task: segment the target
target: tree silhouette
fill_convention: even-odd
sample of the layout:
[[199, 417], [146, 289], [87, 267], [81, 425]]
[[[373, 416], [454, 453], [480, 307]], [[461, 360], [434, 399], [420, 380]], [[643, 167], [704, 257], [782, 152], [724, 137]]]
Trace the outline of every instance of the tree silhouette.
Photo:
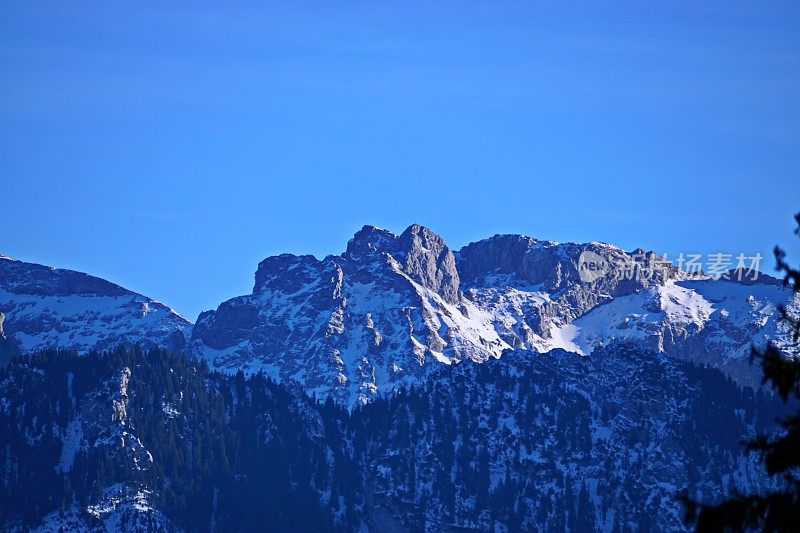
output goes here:
[[[779, 488], [765, 494], [754, 494], [748, 495], [737, 493], [730, 499], [716, 505], [703, 504], [692, 500], [686, 495], [680, 496], [686, 506], [686, 520], [688, 524], [695, 525], [698, 531], [739, 531], [757, 529], [770, 532], [797, 531], [800, 526], [800, 409], [777, 421], [778, 427], [777, 436], [762, 435], [748, 441], [745, 446], [745, 453], [758, 453], [767, 473], [775, 479]], [[764, 350], [753, 349], [752, 360], [760, 364], [763, 372], [762, 384], [769, 385], [785, 403], [800, 401], [800, 359], [791, 357], [774, 342], [770, 342]], [[777, 246], [774, 251], [777, 265], [776, 269], [783, 274], [784, 282], [792, 288], [795, 300], [800, 292], [800, 270], [792, 269], [787, 262], [785, 252]], [[785, 305], [780, 308], [783, 319], [790, 328], [792, 342], [796, 347], [800, 339], [800, 317], [794, 316]], [[798, 226], [794, 233], [800, 236], [800, 212], [794, 216]]]

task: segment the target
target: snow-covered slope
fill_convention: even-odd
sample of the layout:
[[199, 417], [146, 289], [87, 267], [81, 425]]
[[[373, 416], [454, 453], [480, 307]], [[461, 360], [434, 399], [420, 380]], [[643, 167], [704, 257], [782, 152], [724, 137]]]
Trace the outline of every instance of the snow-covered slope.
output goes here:
[[[280, 380], [295, 382], [315, 394], [329, 395], [346, 404], [367, 401], [379, 393], [422, 378], [434, 367], [463, 360], [484, 361], [512, 348], [544, 352], [559, 348], [585, 355], [615, 340], [633, 341], [664, 353], [716, 366], [744, 384], [756, 384], [759, 371], [748, 365], [750, 345], [781, 336], [777, 305], [787, 302], [792, 293], [771, 277], [763, 276], [758, 281], [736, 282], [693, 276], [663, 262], [657, 254], [640, 250], [629, 252], [605, 243], [563, 244], [516, 235], [501, 235], [469, 245], [454, 254], [431, 230], [414, 224], [401, 235], [367, 225], [349, 242], [345, 253], [319, 260], [311, 256], [284, 255], [267, 258], [258, 266], [253, 294], [234, 298], [199, 316], [189, 347], [190, 353], [207, 359], [213, 367], [226, 371], [265, 372]], [[589, 281], [577, 269], [585, 253], [607, 264], [610, 271]], [[657, 263], [648, 276], [626, 275], [620, 268], [634, 274]]]
[[26, 353], [47, 347], [71, 348], [83, 352], [93, 349], [104, 349], [123, 343], [139, 343], [150, 346], [160, 346], [182, 350], [191, 330], [191, 323], [170, 308], [163, 304], [102, 279], [78, 272], [29, 263], [0, 256], [0, 313], [4, 319], [0, 321], [0, 337], [5, 337], [16, 349]]
[[748, 364], [752, 344], [763, 346], [769, 338], [785, 344], [787, 333], [780, 319], [779, 305], [789, 303], [792, 310], [799, 306], [791, 290], [774, 278], [764, 275], [739, 281], [737, 276], [713, 280], [701, 273], [693, 276], [674, 268], [658, 271], [651, 277], [629, 279], [612, 269], [607, 275], [588, 283], [581, 280], [577, 268], [579, 257], [587, 250], [607, 259], [609, 264], [630, 264], [648, 257], [658, 261], [658, 256], [638, 250], [628, 254], [610, 245], [595, 243], [584, 245], [545, 242], [519, 236], [498, 236], [467, 246], [458, 253], [459, 267], [468, 297], [495, 317], [495, 327], [505, 342], [515, 347], [544, 352], [557, 347], [589, 356], [596, 348], [618, 339], [639, 343], [645, 347], [719, 368], [742, 384], [754, 386], [760, 382], [760, 370]]
[[673, 281], [641, 293], [617, 299], [577, 319], [573, 324], [574, 341], [582, 353], [590, 354], [595, 348], [615, 339], [635, 339], [663, 352], [719, 368], [742, 384], [757, 385], [761, 374], [748, 363], [752, 345], [763, 347], [769, 339], [784, 340], [788, 335], [778, 313], [778, 305], [787, 301], [790, 295], [788, 290], [771, 278], [765, 278], [762, 283], [749, 284], [720, 280]]

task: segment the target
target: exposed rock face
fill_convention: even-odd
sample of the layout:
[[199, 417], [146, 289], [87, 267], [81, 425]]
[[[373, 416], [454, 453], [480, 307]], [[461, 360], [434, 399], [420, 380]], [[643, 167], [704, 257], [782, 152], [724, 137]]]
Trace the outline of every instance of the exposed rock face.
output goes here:
[[376, 395], [380, 387], [389, 388], [421, 378], [432, 359], [448, 363], [465, 359], [484, 360], [507, 348], [491, 327], [491, 317], [461, 297], [454, 255], [438, 235], [416, 224], [400, 235], [366, 225], [350, 241], [344, 254], [319, 260], [310, 256], [279, 255], [262, 260], [256, 273], [253, 294], [226, 301], [215, 311], [202, 313], [195, 326], [189, 352], [208, 358], [213, 367], [228, 370], [265, 370], [280, 380], [296, 381], [317, 394], [331, 394], [344, 403], [367, 401]]
[[[556, 347], [585, 355], [615, 340], [626, 340], [672, 355], [718, 366], [744, 384], [756, 384], [758, 372], [746, 363], [751, 343], [781, 336], [777, 305], [790, 299], [791, 292], [766, 275], [756, 282], [740, 283], [690, 275], [664, 262], [656, 253], [637, 250], [629, 253], [607, 243], [562, 244], [516, 235], [502, 235], [468, 245], [455, 254], [431, 230], [415, 224], [399, 235], [367, 225], [350, 240], [344, 253], [319, 260], [311, 256], [280, 255], [262, 260], [256, 273], [253, 294], [232, 299], [199, 317], [188, 349], [221, 370], [266, 371], [279, 380], [293, 381], [318, 394], [331, 394], [344, 403], [367, 401], [380, 391], [424, 378], [433, 362], [483, 361], [510, 348], [546, 352]], [[586, 271], [587, 257], [599, 266], [599, 270]]]
[[160, 346], [175, 350], [183, 349], [191, 329], [191, 323], [163, 304], [102, 279], [78, 272], [18, 261], [0, 255], [0, 306], [6, 319], [0, 326], [9, 341], [24, 353], [48, 347], [72, 348], [82, 352], [94, 349], [104, 349], [120, 344], [140, 343], [146, 346]]
[[13, 342], [5, 337], [3, 327], [5, 316], [1, 311], [0, 314], [0, 368], [4, 367], [14, 356], [18, 355], [18, 351]]
[[440, 237], [428, 229], [418, 225], [412, 225], [397, 239], [395, 257], [403, 266], [403, 271], [423, 286], [438, 294], [448, 303], [455, 304], [460, 301], [459, 282], [459, 276], [453, 254]]
[[409, 227], [398, 237], [388, 231], [372, 226], [365, 226], [349, 241], [343, 257], [355, 263], [363, 263], [380, 258], [385, 253], [398, 263], [403, 273], [422, 286], [438, 294], [448, 303], [456, 304], [460, 301], [459, 278], [454, 255], [444, 242], [442, 238], [425, 227], [416, 224]]
[[353, 261], [365, 261], [380, 255], [393, 247], [397, 239], [395, 234], [387, 230], [373, 226], [365, 225], [348, 241], [345, 253], [342, 255], [347, 259]]

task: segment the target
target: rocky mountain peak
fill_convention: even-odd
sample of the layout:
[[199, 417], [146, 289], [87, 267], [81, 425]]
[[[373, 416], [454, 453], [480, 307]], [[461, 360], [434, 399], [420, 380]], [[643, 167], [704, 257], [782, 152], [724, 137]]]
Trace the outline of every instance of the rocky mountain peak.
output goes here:
[[390, 231], [371, 225], [364, 225], [359, 231], [354, 234], [353, 238], [348, 241], [346, 250], [342, 257], [354, 261], [358, 261], [384, 251], [397, 239], [396, 235]]
[[455, 257], [453, 253], [440, 236], [424, 226], [415, 224], [408, 227], [397, 240], [395, 257], [401, 264], [405, 273], [425, 287], [439, 294], [449, 303], [457, 303], [460, 299], [460, 278], [457, 270]]
[[273, 288], [277, 285], [284, 289], [289, 290], [296, 286], [314, 281], [317, 265], [321, 262], [312, 255], [296, 255], [287, 253], [279, 255], [268, 257], [259, 263], [255, 275], [254, 293], [258, 293], [268, 288]]
[[373, 260], [377, 254], [386, 253], [394, 259], [402, 272], [420, 285], [437, 293], [448, 303], [457, 303], [460, 299], [459, 287], [460, 283], [453, 252], [448, 248], [442, 237], [428, 228], [414, 223], [398, 236], [391, 232], [371, 225], [365, 225], [348, 243], [344, 258], [357, 263]]

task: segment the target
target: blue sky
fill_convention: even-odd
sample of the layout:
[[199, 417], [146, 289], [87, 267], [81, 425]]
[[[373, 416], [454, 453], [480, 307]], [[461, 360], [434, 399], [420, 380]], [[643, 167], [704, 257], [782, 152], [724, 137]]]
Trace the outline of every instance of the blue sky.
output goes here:
[[413, 2], [214, 4], [41, 3], [4, 1], [0, 7], [0, 252], [20, 259], [91, 272], [168, 303], [190, 318], [228, 298], [249, 292], [258, 260], [282, 252], [325, 254], [341, 252], [350, 236], [366, 222], [399, 232], [415, 221], [433, 228], [454, 248], [495, 233], [518, 233], [561, 241], [609, 241], [628, 249], [639, 247], [669, 252], [763, 252], [772, 270], [771, 247], [780, 242], [799, 259], [790, 215], [800, 209], [800, 12], [798, 3]]

